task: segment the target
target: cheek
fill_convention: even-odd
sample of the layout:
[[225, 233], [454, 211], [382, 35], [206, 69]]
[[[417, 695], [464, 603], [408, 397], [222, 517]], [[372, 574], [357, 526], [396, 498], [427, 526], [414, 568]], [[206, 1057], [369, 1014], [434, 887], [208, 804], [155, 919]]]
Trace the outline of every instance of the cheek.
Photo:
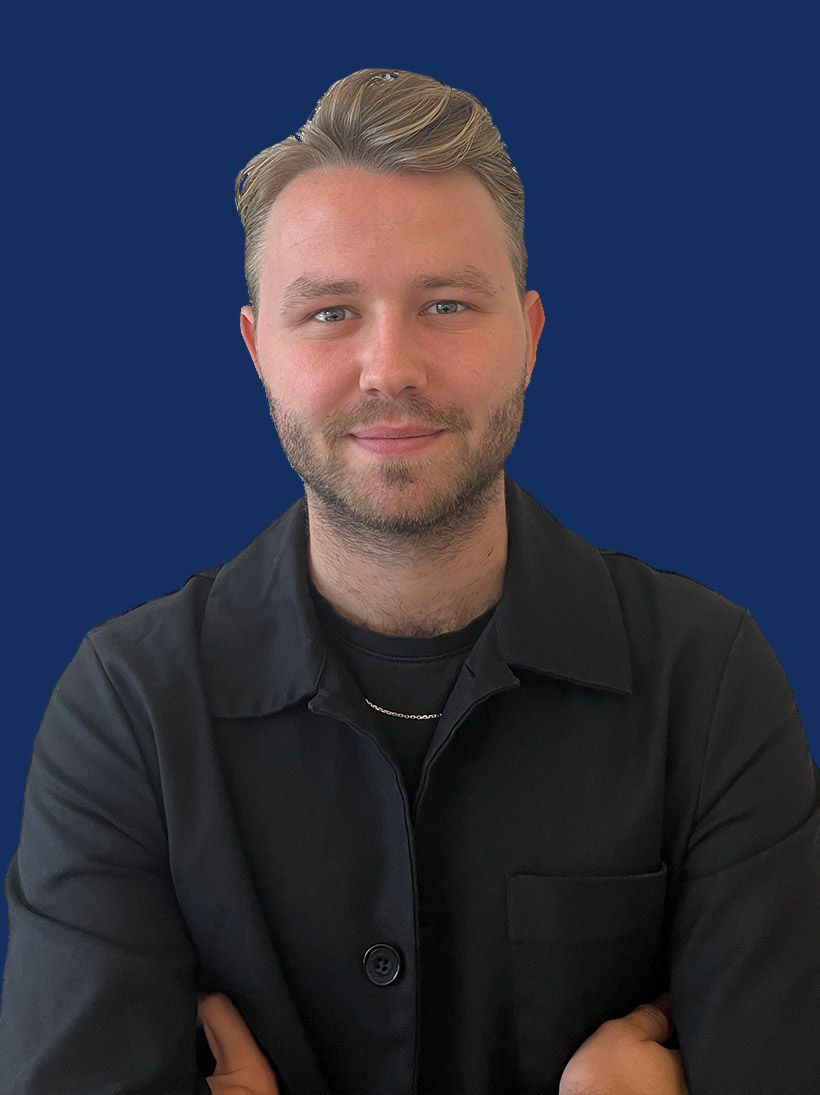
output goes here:
[[460, 365], [460, 374], [478, 384], [485, 382], [489, 385], [503, 385], [504, 378], [517, 372], [526, 356], [526, 340], [520, 326], [504, 323], [474, 334], [468, 339], [463, 339], [458, 349], [458, 358]]
[[329, 354], [323, 351], [300, 349], [294, 353], [293, 347], [284, 348], [268, 345], [263, 372], [270, 391], [281, 403], [307, 418], [320, 418], [330, 410], [338, 406], [339, 402], [350, 398], [351, 391], [355, 391], [355, 383], [351, 380], [350, 369], [345, 367], [338, 354]]
[[447, 373], [447, 385], [452, 398], [479, 408], [493, 405], [519, 383], [524, 370], [525, 358], [524, 350], [513, 355], [509, 343], [503, 346], [483, 346], [480, 353], [462, 355]]

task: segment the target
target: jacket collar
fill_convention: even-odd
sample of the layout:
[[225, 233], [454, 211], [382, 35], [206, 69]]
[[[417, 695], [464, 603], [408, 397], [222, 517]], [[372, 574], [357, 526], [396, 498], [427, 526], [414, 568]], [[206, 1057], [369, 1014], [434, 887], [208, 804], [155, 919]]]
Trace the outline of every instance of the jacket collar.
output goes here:
[[[306, 560], [307, 520], [304, 497], [292, 505], [217, 573], [206, 602], [201, 634], [201, 648], [205, 687], [212, 713], [216, 717], [259, 717], [295, 704], [317, 693], [328, 649], [309, 594]], [[508, 563], [502, 596], [492, 622], [506, 664], [588, 686], [624, 693], [633, 691], [627, 635], [617, 593], [600, 551], [563, 525], [510, 478], [505, 479], [509, 535]]]
[[627, 632], [616, 588], [600, 550], [566, 527], [516, 483], [506, 477], [506, 490], [509, 540], [507, 568], [502, 596], [493, 619], [507, 663], [579, 684], [626, 693], [632, 692], [632, 677]]

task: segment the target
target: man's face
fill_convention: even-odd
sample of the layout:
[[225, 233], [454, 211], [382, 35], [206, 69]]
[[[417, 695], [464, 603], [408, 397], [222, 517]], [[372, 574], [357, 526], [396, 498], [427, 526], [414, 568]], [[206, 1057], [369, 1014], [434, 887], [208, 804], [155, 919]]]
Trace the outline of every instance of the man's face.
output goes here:
[[272, 207], [264, 244], [256, 325], [250, 308], [242, 308], [242, 332], [268, 396], [271, 413], [288, 460], [329, 515], [345, 525], [396, 534], [417, 534], [457, 520], [498, 478], [520, 428], [524, 399], [544, 318], [538, 295], [531, 290], [521, 304], [501, 220], [484, 187], [468, 173], [378, 175], [358, 168], [339, 168], [300, 175], [284, 189]]

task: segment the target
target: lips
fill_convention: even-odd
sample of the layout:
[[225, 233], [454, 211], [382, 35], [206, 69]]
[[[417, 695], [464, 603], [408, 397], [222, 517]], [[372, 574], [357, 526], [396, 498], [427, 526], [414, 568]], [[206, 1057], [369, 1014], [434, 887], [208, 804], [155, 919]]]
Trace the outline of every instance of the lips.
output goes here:
[[370, 454], [373, 458], [388, 457], [408, 457], [412, 454], [424, 452], [436, 444], [444, 434], [444, 430], [409, 424], [372, 426], [364, 428], [350, 435], [351, 442], [359, 451]]
[[441, 432], [439, 429], [412, 425], [392, 426], [385, 425], [364, 428], [353, 432], [353, 436], [362, 439], [391, 439], [425, 437]]

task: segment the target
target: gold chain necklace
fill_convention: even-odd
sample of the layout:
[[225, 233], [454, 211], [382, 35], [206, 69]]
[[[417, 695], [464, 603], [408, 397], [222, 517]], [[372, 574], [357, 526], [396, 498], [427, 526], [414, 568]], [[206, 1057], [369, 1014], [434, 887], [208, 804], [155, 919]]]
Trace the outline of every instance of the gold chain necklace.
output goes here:
[[426, 720], [440, 718], [442, 713], [424, 714], [410, 714], [393, 711], [379, 706], [366, 697], [364, 697], [367, 704], [373, 709], [380, 713], [395, 717], [416, 720]]

